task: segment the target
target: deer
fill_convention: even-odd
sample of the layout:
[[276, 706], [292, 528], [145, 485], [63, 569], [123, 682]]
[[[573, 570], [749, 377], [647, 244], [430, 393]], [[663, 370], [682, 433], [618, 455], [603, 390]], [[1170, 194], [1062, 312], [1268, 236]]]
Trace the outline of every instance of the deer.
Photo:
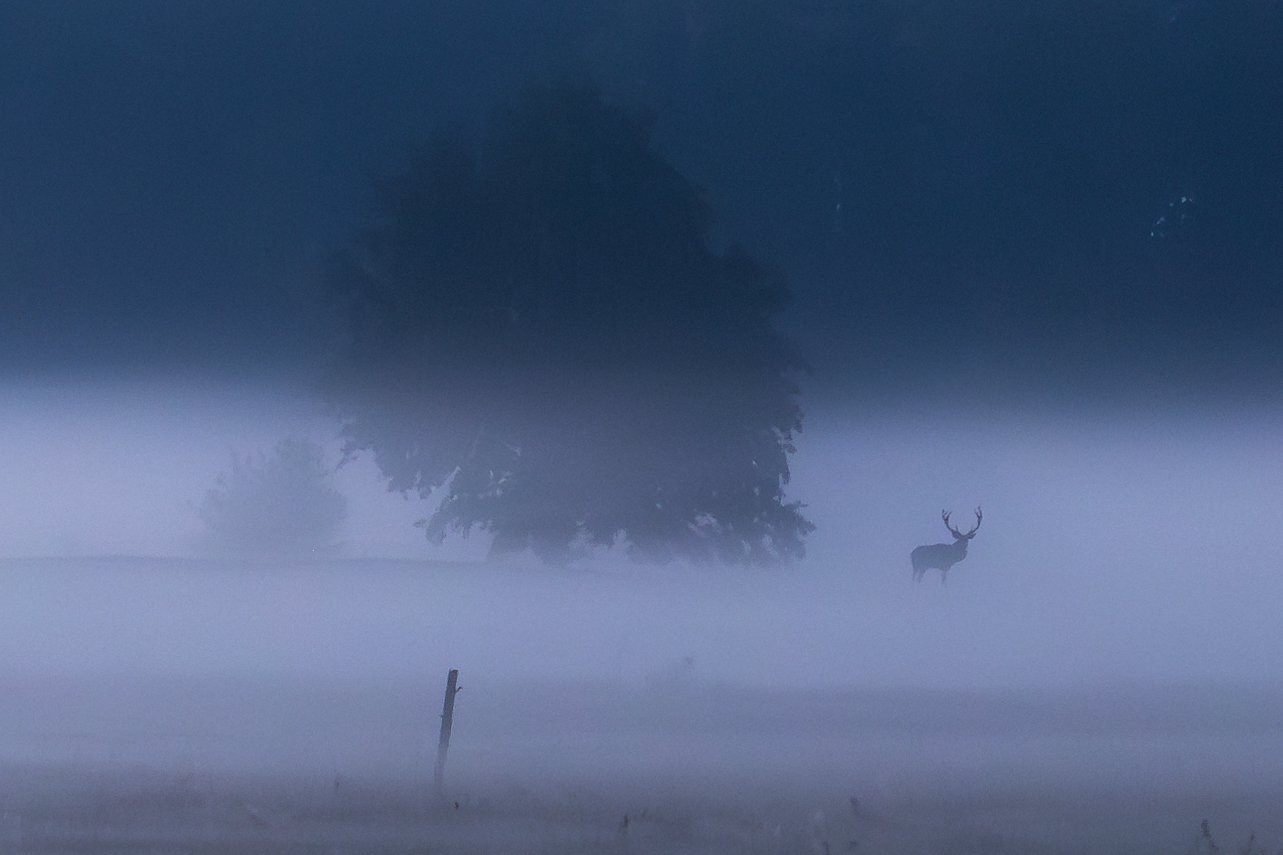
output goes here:
[[942, 518], [946, 526], [955, 539], [953, 543], [943, 543], [919, 546], [912, 551], [911, 556], [914, 582], [920, 582], [928, 569], [939, 569], [942, 573], [942, 585], [946, 583], [947, 573], [951, 567], [966, 557], [968, 544], [979, 528], [982, 520], [982, 510], [979, 506], [975, 509], [976, 525], [964, 533], [953, 527], [950, 521], [951, 511], [942, 511]]

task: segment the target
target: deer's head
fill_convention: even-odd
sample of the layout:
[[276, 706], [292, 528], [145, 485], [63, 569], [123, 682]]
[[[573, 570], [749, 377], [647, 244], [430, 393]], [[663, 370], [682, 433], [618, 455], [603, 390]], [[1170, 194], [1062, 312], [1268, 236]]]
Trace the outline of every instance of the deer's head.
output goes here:
[[977, 532], [982, 520], [982, 511], [980, 507], [977, 507], [974, 512], [976, 517], [976, 524], [968, 531], [964, 533], [955, 528], [950, 522], [951, 511], [942, 511], [942, 519], [948, 529], [955, 539], [963, 542], [963, 547]]

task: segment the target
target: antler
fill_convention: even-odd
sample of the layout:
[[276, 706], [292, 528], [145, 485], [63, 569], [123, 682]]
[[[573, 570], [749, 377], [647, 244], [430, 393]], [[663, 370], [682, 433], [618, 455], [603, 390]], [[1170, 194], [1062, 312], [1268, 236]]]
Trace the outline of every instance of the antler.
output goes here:
[[968, 538], [976, 533], [981, 523], [983, 514], [979, 505], [975, 510], [976, 520], [976, 524], [967, 533], [962, 533], [952, 526], [949, 520], [951, 515], [951, 511], [942, 511], [942, 518], [949, 531], [957, 538]]

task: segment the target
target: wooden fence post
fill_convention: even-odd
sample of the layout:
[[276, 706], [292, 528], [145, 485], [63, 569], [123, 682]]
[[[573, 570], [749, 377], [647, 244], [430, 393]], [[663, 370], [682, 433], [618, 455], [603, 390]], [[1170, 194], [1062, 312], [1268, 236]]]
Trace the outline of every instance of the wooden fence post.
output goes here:
[[434, 772], [434, 785], [436, 793], [440, 795], [443, 791], [443, 778], [447, 752], [450, 738], [455, 695], [461, 689], [457, 685], [458, 669], [451, 669], [448, 676], [443, 708], [438, 749]]

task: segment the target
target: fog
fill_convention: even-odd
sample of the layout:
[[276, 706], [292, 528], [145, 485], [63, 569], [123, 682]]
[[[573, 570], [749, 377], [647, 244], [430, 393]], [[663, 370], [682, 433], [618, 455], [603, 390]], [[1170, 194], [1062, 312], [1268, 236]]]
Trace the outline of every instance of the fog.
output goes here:
[[[428, 504], [387, 492], [369, 460], [340, 466], [336, 482], [352, 502], [339, 554], [311, 560], [202, 557], [196, 505], [235, 450], [267, 449], [282, 435], [301, 432], [325, 443], [337, 463], [336, 425], [308, 395], [271, 388], [114, 381], [11, 389], [6, 394], [4, 558], [0, 565], [0, 678], [6, 687], [3, 758], [22, 767], [191, 774], [291, 774], [307, 780], [385, 780], [426, 792], [444, 672], [462, 673], [450, 767], [455, 796], [476, 799], [504, 780], [525, 786], [594, 787], [627, 805], [661, 791], [749, 803], [855, 794], [900, 816], [944, 817], [959, 793], [969, 793], [968, 822], [991, 823], [1019, 839], [1143, 841], [1158, 851], [1190, 830], [1192, 812], [1213, 815], [1225, 830], [1269, 832], [1264, 805], [1282, 783], [1283, 743], [1277, 716], [1283, 633], [1275, 616], [1282, 586], [1273, 555], [1280, 469], [1277, 410], [1075, 413], [897, 405], [816, 407], [798, 446], [791, 489], [817, 524], [804, 562], [780, 569], [647, 566], [608, 552], [559, 570], [523, 558], [485, 562], [485, 537], [454, 538], [433, 549], [412, 524]], [[914, 584], [907, 555], [914, 546], [948, 539], [938, 509], [952, 509], [965, 525], [977, 503], [985, 517], [964, 562]], [[997, 806], [1033, 798], [1041, 808], [1016, 820]]]
[[[368, 460], [340, 466], [338, 484], [353, 503], [337, 561], [312, 564], [279, 560], [201, 563], [196, 505], [227, 462], [229, 450], [267, 449], [281, 435], [306, 431], [327, 443], [337, 464], [336, 426], [302, 396], [248, 393], [226, 407], [228, 391], [139, 384], [10, 392], [6, 401], [5, 601], [15, 610], [1, 629], [5, 668], [53, 673], [274, 674], [411, 679], [451, 666], [497, 679], [540, 677], [635, 682], [687, 661], [699, 679], [763, 686], [1003, 687], [1157, 681], [1274, 681], [1283, 657], [1283, 633], [1270, 611], [1283, 593], [1274, 540], [1283, 456], [1274, 442], [1281, 416], [1272, 410], [1147, 415], [927, 414], [890, 406], [864, 413], [836, 408], [812, 413], [795, 460], [791, 494], [804, 498], [817, 528], [803, 563], [776, 571], [640, 565], [608, 553], [558, 572], [528, 562], [484, 563], [485, 535], [429, 547], [412, 523], [429, 505], [385, 490]], [[942, 585], [938, 571], [913, 584], [907, 554], [916, 545], [949, 540], [938, 511], [951, 508], [964, 524], [977, 504], [986, 514], [969, 554]]]

